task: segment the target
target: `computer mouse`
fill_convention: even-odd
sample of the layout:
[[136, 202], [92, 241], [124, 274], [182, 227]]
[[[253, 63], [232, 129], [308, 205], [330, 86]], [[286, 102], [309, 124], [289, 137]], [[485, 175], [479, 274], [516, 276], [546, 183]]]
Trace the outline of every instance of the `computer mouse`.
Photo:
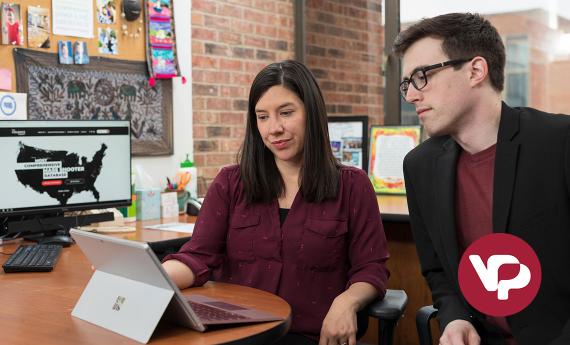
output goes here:
[[49, 244], [60, 245], [64, 247], [67, 247], [74, 243], [73, 239], [69, 236], [65, 235], [54, 235], [52, 236], [48, 236], [43, 238], [38, 241], [39, 244]]

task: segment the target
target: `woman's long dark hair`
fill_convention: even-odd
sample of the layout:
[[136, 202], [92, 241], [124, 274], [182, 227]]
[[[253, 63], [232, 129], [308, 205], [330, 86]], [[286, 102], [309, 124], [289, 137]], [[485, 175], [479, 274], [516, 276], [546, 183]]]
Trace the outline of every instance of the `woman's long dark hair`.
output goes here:
[[318, 202], [336, 197], [339, 186], [339, 165], [333, 155], [329, 140], [326, 108], [321, 91], [313, 75], [303, 64], [290, 60], [268, 65], [256, 76], [250, 90], [245, 138], [242, 147], [238, 156], [242, 181], [247, 202], [268, 202], [281, 196], [285, 193], [284, 182], [276, 165], [274, 155], [264, 144], [257, 127], [255, 107], [260, 98], [273, 86], [280, 85], [295, 93], [304, 104], [306, 116], [306, 124], [303, 151], [303, 162], [300, 173], [300, 193], [307, 202]]

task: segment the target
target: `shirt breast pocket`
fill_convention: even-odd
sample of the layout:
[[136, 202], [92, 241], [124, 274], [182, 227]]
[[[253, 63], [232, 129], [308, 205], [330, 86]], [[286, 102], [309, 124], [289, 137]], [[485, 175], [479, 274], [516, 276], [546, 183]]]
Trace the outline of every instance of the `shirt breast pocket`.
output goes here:
[[243, 261], [253, 261], [255, 258], [253, 250], [253, 242], [257, 232], [257, 228], [260, 222], [260, 215], [250, 215], [246, 216], [240, 215], [235, 215], [231, 221], [227, 241], [227, 255], [230, 260]]
[[304, 223], [303, 233], [299, 250], [299, 259], [303, 266], [313, 269], [321, 269], [328, 270], [338, 268], [345, 265], [347, 254], [347, 240], [348, 226], [346, 220], [338, 219], [322, 219], [310, 218]]

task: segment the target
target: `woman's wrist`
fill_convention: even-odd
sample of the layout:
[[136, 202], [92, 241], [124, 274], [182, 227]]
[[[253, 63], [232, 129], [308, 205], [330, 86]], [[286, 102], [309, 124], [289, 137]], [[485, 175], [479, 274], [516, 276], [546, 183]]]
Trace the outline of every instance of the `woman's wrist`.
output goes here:
[[349, 290], [348, 290], [343, 293], [337, 296], [335, 299], [333, 303], [336, 304], [341, 305], [344, 309], [355, 313], [360, 310], [361, 307], [359, 299], [352, 295]]

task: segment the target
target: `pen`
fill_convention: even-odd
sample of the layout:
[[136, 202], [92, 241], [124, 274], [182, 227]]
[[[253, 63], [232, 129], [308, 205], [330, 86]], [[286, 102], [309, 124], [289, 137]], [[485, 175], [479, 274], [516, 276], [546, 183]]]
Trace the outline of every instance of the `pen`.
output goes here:
[[167, 177], [166, 176], [167, 182], [167, 188], [169, 189], [173, 189], [172, 186], [170, 179]]

